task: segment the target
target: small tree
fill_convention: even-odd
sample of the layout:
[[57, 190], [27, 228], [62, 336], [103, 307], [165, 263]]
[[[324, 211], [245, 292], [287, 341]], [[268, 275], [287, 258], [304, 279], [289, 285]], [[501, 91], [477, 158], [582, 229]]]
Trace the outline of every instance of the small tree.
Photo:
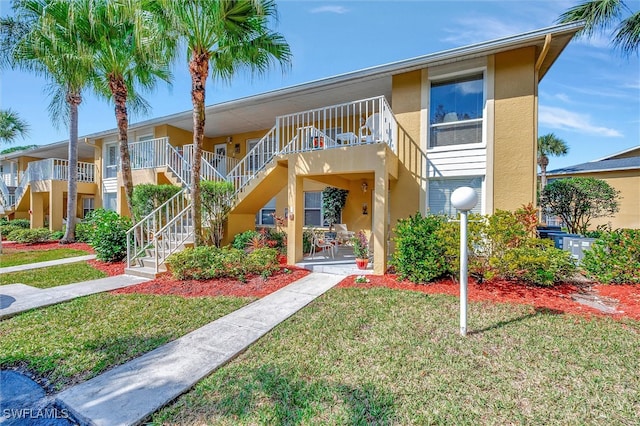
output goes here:
[[556, 180], [550, 183], [543, 189], [540, 200], [540, 206], [550, 214], [560, 216], [568, 228], [569, 232], [585, 234], [589, 225], [589, 221], [593, 218], [613, 216], [619, 209], [619, 192], [610, 186], [606, 181], [593, 178], [574, 177]]
[[224, 235], [224, 226], [225, 222], [234, 202], [234, 188], [233, 183], [225, 181], [202, 181], [201, 194], [203, 213], [203, 219], [204, 223], [209, 225], [208, 238], [202, 237], [203, 241], [209, 240], [214, 246], [219, 247]]
[[349, 191], [333, 187], [327, 187], [323, 190], [322, 197], [322, 205], [324, 218], [329, 222], [329, 228], [331, 231], [333, 224], [339, 221], [342, 210], [346, 203], [347, 196]]

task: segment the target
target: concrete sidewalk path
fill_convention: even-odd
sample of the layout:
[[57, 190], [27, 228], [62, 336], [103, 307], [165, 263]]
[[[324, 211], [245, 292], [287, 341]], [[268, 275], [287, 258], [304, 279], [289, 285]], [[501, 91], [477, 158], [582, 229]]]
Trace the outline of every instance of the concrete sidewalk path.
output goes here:
[[67, 389], [57, 395], [57, 402], [72, 413], [81, 422], [92, 425], [128, 425], [137, 424], [196, 384], [200, 380], [236, 356], [275, 327], [341, 281], [345, 276], [320, 273], [311, 273], [305, 277], [269, 295], [142, 356], [108, 371], [92, 379]]
[[90, 255], [82, 256], [60, 259], [42, 262], [19, 265], [8, 267], [4, 267], [0, 268], [0, 274], [23, 271], [65, 264], [75, 263], [95, 259], [97, 255], [94, 254]]
[[42, 289], [22, 284], [12, 284], [0, 286], [0, 319], [7, 318], [27, 310], [43, 307], [67, 301], [79, 297], [126, 287], [148, 281], [150, 279], [127, 275], [120, 275], [77, 283]]

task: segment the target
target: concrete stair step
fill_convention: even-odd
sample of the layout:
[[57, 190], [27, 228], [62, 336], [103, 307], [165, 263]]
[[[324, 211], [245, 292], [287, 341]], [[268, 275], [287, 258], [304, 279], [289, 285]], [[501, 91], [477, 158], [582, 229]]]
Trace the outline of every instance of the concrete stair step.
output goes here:
[[137, 266], [129, 267], [125, 268], [124, 273], [128, 275], [131, 275], [145, 278], [154, 279], [158, 277], [160, 273], [165, 272], [167, 268], [163, 265], [161, 265], [157, 274], [155, 271], [155, 267], [151, 266]]

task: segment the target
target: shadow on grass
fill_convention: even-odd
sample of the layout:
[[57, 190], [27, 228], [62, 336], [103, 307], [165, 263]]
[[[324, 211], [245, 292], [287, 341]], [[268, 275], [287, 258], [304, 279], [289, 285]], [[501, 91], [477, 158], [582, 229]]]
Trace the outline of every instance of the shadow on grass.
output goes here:
[[[319, 417], [331, 423], [338, 417], [341, 423], [352, 424], [393, 424], [395, 413], [393, 396], [376, 388], [373, 384], [365, 384], [361, 387], [354, 387], [322, 381], [309, 381], [293, 377], [293, 374], [283, 372], [275, 365], [266, 365], [250, 371], [244, 370], [238, 375], [233, 372], [226, 373], [224, 377], [217, 376], [206, 385], [207, 393], [211, 392], [212, 398], [208, 402], [209, 408], [199, 407], [205, 411], [214, 412], [237, 419], [250, 419], [255, 416], [262, 419], [268, 418], [268, 423], [291, 425], [305, 423]], [[167, 414], [181, 418], [177, 406]], [[202, 393], [198, 390], [187, 397], [202, 399]], [[342, 412], [333, 412], [337, 408]]]
[[522, 321], [542, 315], [561, 315], [565, 313], [560, 310], [553, 309], [542, 307], [536, 307], [534, 312], [529, 314], [519, 316], [508, 320], [502, 321], [484, 328], [477, 330], [471, 330], [467, 332], [470, 335], [482, 334], [481, 333], [506, 326], [510, 324]]

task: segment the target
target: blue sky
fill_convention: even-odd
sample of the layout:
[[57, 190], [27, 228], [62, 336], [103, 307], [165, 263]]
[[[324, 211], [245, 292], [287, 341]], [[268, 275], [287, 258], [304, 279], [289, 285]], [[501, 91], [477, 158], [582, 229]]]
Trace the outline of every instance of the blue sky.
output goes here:
[[[579, 2], [573, 1], [393, 1], [278, 1], [279, 19], [276, 29], [284, 35], [292, 48], [294, 64], [285, 74], [276, 68], [262, 77], [237, 76], [231, 84], [209, 81], [207, 87], [207, 105], [343, 73], [533, 30], [553, 25], [560, 13]], [[549, 170], [596, 159], [640, 144], [640, 65], [638, 57], [625, 58], [611, 49], [606, 35], [572, 41], [540, 84], [539, 97], [539, 135], [553, 132], [570, 146], [569, 156], [551, 158]], [[2, 70], [0, 85], [0, 107], [16, 110], [31, 126], [30, 136], [17, 144], [45, 144], [68, 139], [68, 131], [62, 123], [55, 127], [47, 112], [48, 100], [45, 81], [28, 74]], [[190, 81], [184, 57], [174, 65], [174, 81], [171, 89], [163, 84], [146, 97], [153, 108], [149, 115], [132, 117], [132, 122], [190, 110]], [[115, 128], [115, 120], [112, 106], [86, 92], [80, 110], [79, 135]], [[0, 0], [0, 14], [7, 15], [10, 11], [10, 1]], [[640, 0], [626, 0], [633, 10], [640, 10]]]

